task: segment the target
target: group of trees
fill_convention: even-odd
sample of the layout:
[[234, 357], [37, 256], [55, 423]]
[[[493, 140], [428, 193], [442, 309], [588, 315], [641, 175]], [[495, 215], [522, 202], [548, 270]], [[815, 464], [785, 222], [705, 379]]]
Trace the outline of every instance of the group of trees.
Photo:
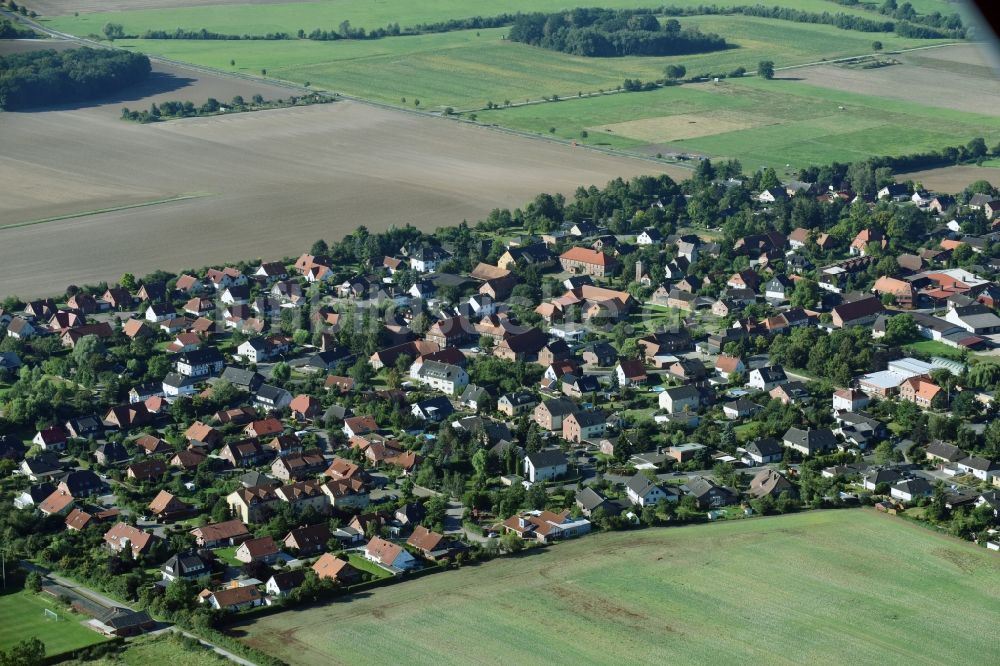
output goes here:
[[151, 71], [150, 60], [143, 54], [99, 49], [81, 48], [62, 51], [48, 50], [17, 54], [0, 57], [0, 109], [9, 110], [92, 99], [110, 94], [143, 80]]
[[537, 13], [517, 15], [508, 36], [513, 41], [530, 44], [570, 54], [590, 57], [663, 56], [697, 53], [724, 49], [728, 46], [724, 38], [715, 34], [706, 34], [694, 29], [684, 30], [676, 19], [670, 19], [662, 25], [650, 10], [579, 9], [551, 14]]
[[301, 97], [293, 96], [286, 99], [266, 100], [259, 94], [255, 94], [249, 102], [240, 95], [235, 96], [227, 105], [214, 98], [209, 98], [199, 106], [190, 101], [168, 101], [158, 104], [152, 103], [148, 110], [135, 110], [123, 107], [121, 113], [121, 119], [143, 123], [147, 123], [170, 119], [214, 115], [224, 111], [238, 112], [326, 103], [333, 102], [332, 98], [322, 95], [312, 93]]
[[38, 37], [37, 33], [29, 28], [24, 28], [6, 19], [0, 20], [0, 39], [29, 39]]

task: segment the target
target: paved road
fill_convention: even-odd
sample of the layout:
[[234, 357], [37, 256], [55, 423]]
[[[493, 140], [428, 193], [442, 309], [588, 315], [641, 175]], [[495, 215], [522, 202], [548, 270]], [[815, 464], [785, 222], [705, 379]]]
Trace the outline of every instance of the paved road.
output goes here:
[[[60, 575], [26, 561], [22, 561], [21, 565], [28, 570], [38, 572], [52, 582], [87, 601], [94, 603], [106, 609], [114, 607], [119, 607], [134, 610], [131, 606], [111, 598], [94, 589], [82, 585]], [[150, 636], [170, 631], [195, 639], [218, 654], [242, 666], [257, 666], [256, 664], [188, 632], [172, 626], [150, 632]]]

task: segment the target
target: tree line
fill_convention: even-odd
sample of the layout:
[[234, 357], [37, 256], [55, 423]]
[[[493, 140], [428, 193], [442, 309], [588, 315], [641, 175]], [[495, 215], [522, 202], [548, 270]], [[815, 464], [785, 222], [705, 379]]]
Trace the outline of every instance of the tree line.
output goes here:
[[698, 53], [728, 48], [725, 38], [713, 33], [702, 33], [696, 29], [683, 29], [678, 21], [671, 19], [662, 25], [654, 14], [646, 10], [579, 9], [549, 14], [539, 13], [519, 15], [511, 27], [509, 35], [510, 40], [575, 55], [591, 57], [664, 56]]
[[214, 98], [209, 98], [199, 106], [190, 101], [166, 101], [159, 104], [152, 103], [148, 110], [134, 110], [123, 106], [120, 119], [144, 124], [172, 119], [215, 115], [228, 112], [244, 112], [286, 107], [328, 103], [334, 100], [329, 97], [315, 93], [311, 93], [301, 97], [293, 96], [286, 99], [266, 100], [259, 94], [255, 94], [249, 102], [239, 95], [235, 96], [228, 105], [220, 102]]
[[[795, 22], [831, 25], [841, 29], [865, 32], [894, 32], [904, 37], [925, 39], [934, 38], [965, 38], [966, 30], [957, 14], [942, 16], [939, 11], [919, 16], [908, 2], [900, 6], [890, 0], [879, 11], [886, 19], [869, 18], [845, 13], [810, 12], [783, 7], [756, 5], [738, 5], [734, 6], [702, 5], [686, 7], [665, 6], [650, 8], [616, 10], [594, 9], [576, 9], [569, 13], [572, 25], [580, 27], [576, 20], [596, 12], [642, 17], [666, 16], [670, 17], [735, 14]], [[371, 40], [392, 37], [516, 26], [535, 14], [504, 13], [493, 16], [479, 16], [418, 24], [401, 28], [398, 22], [369, 30], [352, 26], [347, 19], [334, 28], [299, 29], [295, 35], [285, 32], [276, 32], [257, 35], [219, 33], [204, 29], [194, 30], [178, 28], [172, 31], [163, 29], [148, 30], [141, 34], [127, 34], [119, 23], [106, 24], [103, 31], [108, 39], [134, 38], [168, 40], [274, 40], [307, 39], [317, 41], [332, 41], [344, 39]], [[662, 34], [657, 38], [646, 36], [637, 44], [637, 36], [626, 39], [624, 36], [610, 42], [621, 49], [643, 48], [653, 51], [668, 49], [665, 53], [630, 52], [629, 55], [674, 55], [726, 48], [725, 44], [709, 49], [697, 47], [693, 50], [669, 50], [668, 41], [677, 49], [680, 43], [675, 38], [667, 41]], [[611, 48], [591, 33], [571, 39], [571, 48], [585, 51], [600, 48], [590, 43], [595, 41], [604, 49]], [[852, 0], [831, 0], [845, 6], [861, 6], [869, 10], [875, 7]], [[661, 32], [658, 21], [656, 27], [647, 19], [641, 19], [649, 28], [639, 32]], [[705, 38], [717, 35], [690, 37], [698, 45]], [[582, 55], [589, 54], [557, 48], [562, 51]], [[525, 43], [512, 33], [510, 39]], [[626, 27], [621, 32], [637, 31]]]
[[132, 85], [144, 79], [151, 70], [150, 60], [143, 54], [99, 49], [82, 48], [63, 51], [46, 50], [0, 57], [0, 109], [11, 110], [99, 98]]
[[23, 28], [6, 19], [0, 21], [0, 39], [29, 39], [38, 37], [38, 34], [33, 30], [29, 28]]

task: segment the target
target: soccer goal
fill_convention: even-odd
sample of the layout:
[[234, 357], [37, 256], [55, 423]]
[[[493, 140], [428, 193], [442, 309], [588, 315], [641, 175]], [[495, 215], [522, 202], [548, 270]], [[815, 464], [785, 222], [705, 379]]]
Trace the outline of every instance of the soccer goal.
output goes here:
[[62, 619], [56, 612], [50, 609], [43, 609], [42, 613], [46, 620], [60, 621]]

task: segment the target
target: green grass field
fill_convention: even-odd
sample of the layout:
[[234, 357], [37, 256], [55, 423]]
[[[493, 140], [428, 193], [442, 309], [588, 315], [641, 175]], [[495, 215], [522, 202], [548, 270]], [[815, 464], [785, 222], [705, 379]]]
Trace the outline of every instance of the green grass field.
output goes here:
[[[573, 56], [504, 40], [507, 28], [390, 38], [371, 41], [314, 42], [307, 40], [280, 41], [118, 40], [119, 45], [164, 57], [230, 71], [258, 75], [266, 69], [269, 76], [393, 104], [420, 98], [422, 108], [437, 110], [450, 106], [459, 109], [481, 108], [490, 102], [537, 100], [555, 94], [563, 97], [617, 88], [627, 78], [660, 79], [667, 63], [684, 63], [689, 73], [728, 72], [740, 66], [752, 71], [761, 59], [772, 59], [780, 66], [868, 53], [873, 35], [823, 26], [742, 17], [706, 16], [685, 19], [686, 25], [721, 34], [738, 47], [723, 51], [679, 57], [655, 58], [590, 58]], [[879, 34], [887, 50], [934, 44], [940, 41], [904, 39]]]
[[93, 666], [149, 666], [153, 665], [188, 666], [220, 666], [231, 663], [226, 659], [203, 647], [195, 647], [181, 642], [180, 638], [172, 635], [144, 637], [129, 641], [124, 649], [116, 654], [107, 656], [95, 661], [85, 662]]
[[[582, 4], [566, 0], [428, 0], [418, 3], [407, 0], [326, 0], [321, 2], [240, 5], [224, 4], [166, 9], [144, 9], [125, 12], [110, 12], [63, 16], [46, 19], [51, 27], [77, 34], [100, 33], [103, 26], [110, 21], [123, 24], [127, 34], [138, 34], [149, 29], [204, 29], [227, 34], [262, 34], [279, 31], [295, 34], [300, 28], [308, 32], [315, 28], [334, 29], [344, 20], [350, 21], [353, 26], [373, 29], [396, 23], [405, 28], [419, 24], [480, 16], [487, 17], [516, 12], [552, 12], [579, 6], [598, 6], [606, 8], [627, 8], [658, 7], [666, 4], [689, 7], [704, 4], [701, 0], [672, 0], [669, 4], [659, 0], [603, 0], [598, 3]], [[793, 7], [804, 11], [842, 13], [873, 17], [879, 15], [859, 9], [836, 5], [826, 0], [772, 0], [768, 5]], [[910, 3], [920, 12], [940, 11], [945, 15], [958, 10], [945, 0], [917, 0]]]
[[[105, 638], [100, 634], [79, 624], [86, 619], [83, 615], [66, 612], [60, 603], [44, 595], [22, 591], [0, 596], [0, 649], [6, 649], [20, 641], [32, 637], [37, 638], [45, 644], [47, 656], [104, 642]], [[58, 621], [45, 617], [42, 611], [46, 609], [54, 611], [60, 617]]]
[[272, 615], [233, 629], [250, 643], [293, 664], [356, 663], [370, 661], [447, 664], [482, 663], [723, 663], [980, 664], [996, 651], [996, 627], [1000, 619], [1000, 571], [995, 554], [870, 510], [851, 510], [736, 521], [704, 526], [593, 535], [550, 548], [547, 552], [464, 568], [376, 590], [361, 598], [300, 611]]
[[[1000, 139], [1000, 118], [820, 88], [792, 80], [764, 80], [752, 77], [711, 84], [685, 85], [641, 93], [622, 94], [480, 113], [478, 119], [544, 135], [555, 126], [555, 136], [627, 149], [650, 144], [665, 144], [662, 148], [740, 159], [745, 167], [821, 164], [833, 161], [850, 161], [878, 154], [902, 154], [960, 144], [981, 135], [989, 142]], [[581, 131], [587, 131], [589, 137], [581, 139]]]
[[[828, 26], [740, 16], [704, 15], [680, 18], [684, 26], [723, 35], [735, 48], [716, 52], [664, 58], [580, 58], [505, 40], [508, 27], [358, 41], [315, 42], [307, 40], [258, 41], [118, 40], [118, 45], [153, 55], [237, 73], [276, 78], [385, 103], [433, 111], [474, 111], [487, 105], [535, 101], [557, 95], [564, 101], [477, 113], [481, 122], [619, 149], [650, 153], [678, 151], [741, 159], [746, 167], [814, 164], [858, 159], [875, 154], [901, 154], [953, 145], [985, 134], [989, 143], [1000, 137], [996, 118], [941, 110], [928, 106], [833, 91], [786, 80], [757, 85], [751, 79], [727, 80], [715, 91], [706, 86], [685, 86], [635, 95], [599, 94], [619, 87], [626, 78], [659, 79], [668, 64], [684, 64], [689, 74], [728, 73], [740, 66], [752, 72], [760, 60], [772, 59], [779, 68], [869, 53], [874, 38], [888, 51], [933, 45], [944, 41], [900, 38], [891, 33], [865, 33]], [[549, 11], [574, 6], [566, 0], [504, 0], [495, 4], [450, 0], [416, 4], [395, 0], [366, 3], [335, 0], [325, 2], [193, 7], [45, 18], [51, 27], [81, 35], [98, 33], [106, 21], [122, 22], [127, 33], [139, 34], [148, 29], [199, 29], [238, 34], [335, 28], [343, 19], [367, 28], [398, 22], [403, 26], [445, 19], [526, 10]], [[875, 16], [863, 9], [843, 7], [827, 0], [779, 0], [778, 4], [814, 11], [846, 12]], [[611, 0], [601, 6], [619, 7], [659, 6], [651, 0]], [[918, 11], [955, 11], [941, 0], [916, 2]], [[695, 0], [683, 0], [674, 4], [696, 5]]]

